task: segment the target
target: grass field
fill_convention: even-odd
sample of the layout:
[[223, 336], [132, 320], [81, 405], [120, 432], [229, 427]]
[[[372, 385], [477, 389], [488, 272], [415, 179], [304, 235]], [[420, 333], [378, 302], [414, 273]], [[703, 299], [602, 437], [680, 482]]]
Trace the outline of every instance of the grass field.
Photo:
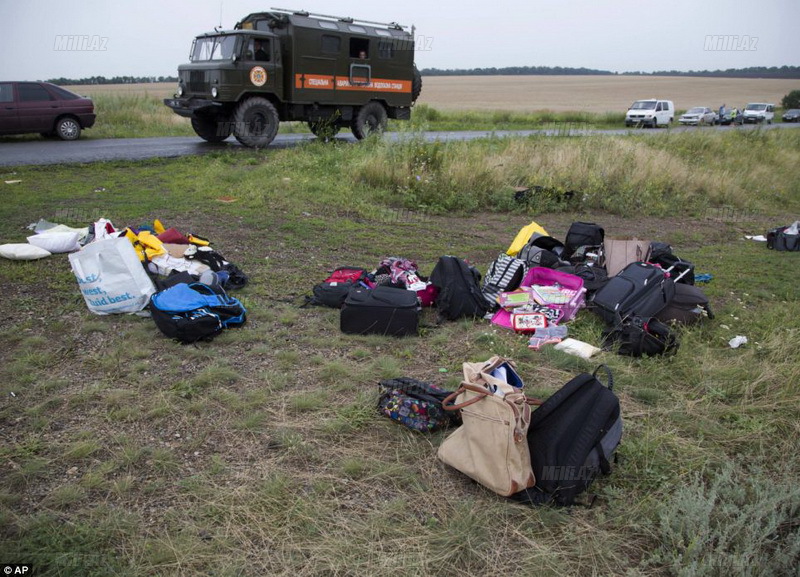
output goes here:
[[[528, 113], [545, 110], [557, 112], [623, 113], [634, 100], [653, 97], [673, 100], [678, 110], [700, 105], [715, 109], [724, 103], [742, 108], [749, 102], [771, 102], [779, 105], [783, 96], [800, 86], [800, 81], [781, 79], [748, 79], [691, 77], [583, 76], [427, 76], [423, 78], [423, 90], [418, 103], [443, 111], [496, 110]], [[94, 96], [109, 94], [130, 95], [145, 95], [160, 99], [171, 97], [175, 89], [175, 84], [150, 84], [79, 86], [69, 88], [79, 93]]]
[[[213, 239], [215, 248], [251, 276], [249, 285], [236, 294], [248, 309], [248, 324], [193, 347], [164, 339], [150, 319], [136, 316], [94, 316], [87, 311], [65, 254], [31, 262], [0, 262], [0, 562], [33, 563], [38, 576], [481, 576], [793, 576], [800, 565], [800, 459], [800, 390], [798, 253], [776, 253], [743, 238], [800, 216], [800, 134], [792, 130], [687, 133], [629, 137], [500, 139], [446, 143], [364, 141], [357, 144], [312, 142], [291, 149], [237, 150], [179, 159], [4, 169], [0, 183], [0, 242], [24, 242], [27, 224], [43, 218], [78, 226], [104, 215], [120, 227], [154, 220]], [[427, 274], [441, 254], [457, 254], [484, 270], [532, 218], [561, 240], [575, 219], [601, 223], [609, 236], [662, 240], [714, 278], [705, 288], [717, 317], [699, 326], [679, 329], [681, 346], [676, 357], [632, 359], [605, 352], [588, 362], [551, 349], [532, 351], [522, 337], [478, 320], [439, 323], [427, 309], [419, 337], [348, 336], [340, 333], [338, 310], [300, 306], [313, 285], [338, 265], [376, 266], [384, 255], [412, 257]], [[530, 396], [546, 397], [577, 373], [606, 362], [614, 372], [625, 428], [615, 472], [591, 486], [600, 501], [592, 508], [527, 508], [498, 497], [436, 460], [436, 449], [448, 433], [416, 434], [376, 414], [377, 380], [403, 375], [456, 387], [463, 361], [482, 361], [494, 353], [516, 360]], [[598, 344], [603, 326], [589, 311], [582, 311], [568, 329], [572, 337]], [[514, 202], [513, 185], [547, 185], [525, 205]], [[747, 335], [748, 344], [733, 350], [727, 343], [735, 335]]]
[[[783, 96], [799, 85], [794, 80], [605, 76], [472, 76], [468, 77], [425, 77], [422, 94], [410, 122], [391, 121], [390, 130], [498, 130], [531, 129], [564, 125], [600, 128], [617, 128], [623, 125], [625, 109], [636, 99], [653, 97], [673, 99], [677, 112], [698, 104], [716, 109], [720, 104], [742, 107], [748, 102], [763, 101], [779, 104]], [[177, 116], [164, 106], [162, 100], [173, 95], [175, 84], [152, 84], [76, 86], [71, 90], [90, 96], [95, 100], [98, 116], [97, 124], [84, 135], [91, 138], [194, 135], [188, 120]], [[295, 122], [281, 124], [282, 132], [309, 132], [305, 124]]]

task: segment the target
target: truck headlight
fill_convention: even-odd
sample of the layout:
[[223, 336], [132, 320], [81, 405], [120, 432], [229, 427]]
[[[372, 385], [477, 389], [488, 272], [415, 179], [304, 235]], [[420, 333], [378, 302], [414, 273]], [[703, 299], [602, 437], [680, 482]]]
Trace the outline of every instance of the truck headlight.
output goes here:
[[179, 97], [182, 97], [184, 93], [184, 90], [182, 85], [179, 85], [177, 89], [176, 95]]
[[218, 94], [218, 90], [217, 87], [212, 87], [211, 92], [212, 98], [217, 98]]

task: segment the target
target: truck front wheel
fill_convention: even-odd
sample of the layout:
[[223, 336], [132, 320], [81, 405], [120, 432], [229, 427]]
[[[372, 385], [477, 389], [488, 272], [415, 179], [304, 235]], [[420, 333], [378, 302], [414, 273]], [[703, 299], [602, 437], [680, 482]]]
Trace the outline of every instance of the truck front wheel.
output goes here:
[[357, 139], [361, 140], [374, 133], [382, 133], [386, 128], [388, 121], [388, 116], [384, 107], [378, 102], [372, 101], [361, 107], [352, 122], [351, 128], [353, 133]]
[[209, 118], [201, 118], [193, 117], [191, 120], [192, 127], [198, 136], [204, 140], [211, 143], [217, 143], [223, 141], [230, 136], [232, 129], [231, 123], [226, 119], [221, 122], [215, 119]]
[[268, 146], [276, 136], [279, 122], [278, 114], [275, 108], [267, 99], [260, 97], [251, 97], [238, 105], [234, 114], [234, 120], [233, 133], [236, 139], [243, 145], [256, 148], [260, 148]]

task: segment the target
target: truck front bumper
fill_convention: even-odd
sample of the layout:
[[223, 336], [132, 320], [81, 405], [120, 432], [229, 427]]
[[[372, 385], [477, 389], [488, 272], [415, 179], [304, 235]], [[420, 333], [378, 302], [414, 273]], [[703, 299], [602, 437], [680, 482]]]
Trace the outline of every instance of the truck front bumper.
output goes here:
[[193, 98], [184, 99], [176, 98], [164, 99], [164, 104], [173, 110], [177, 114], [182, 117], [191, 118], [199, 114], [204, 115], [213, 115], [222, 110], [222, 103], [207, 99]]

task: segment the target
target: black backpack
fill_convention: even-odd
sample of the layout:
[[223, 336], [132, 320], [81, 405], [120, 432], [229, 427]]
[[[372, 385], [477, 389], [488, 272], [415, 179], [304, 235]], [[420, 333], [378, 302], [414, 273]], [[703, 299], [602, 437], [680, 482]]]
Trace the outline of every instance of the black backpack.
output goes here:
[[463, 260], [454, 256], [443, 256], [439, 259], [430, 276], [430, 282], [439, 289], [435, 303], [439, 317], [449, 320], [455, 320], [462, 317], [483, 317], [487, 311], [487, 304], [480, 287], [481, 273], [474, 267], [469, 265]]
[[[604, 365], [600, 365], [592, 374], [582, 373], [568, 382], [533, 412], [527, 437], [531, 458], [532, 468], [536, 481], [534, 486], [512, 495], [512, 499], [533, 505], [548, 503], [565, 506], [574, 504], [576, 496], [585, 491], [598, 475], [610, 473], [612, 458], [620, 442], [622, 434], [622, 421], [619, 400], [613, 392], [613, 380], [610, 370]], [[608, 378], [608, 386], [604, 386], [595, 376], [601, 367], [605, 370]]]
[[618, 324], [603, 331], [603, 339], [602, 346], [604, 350], [615, 350], [619, 355], [635, 357], [662, 355], [668, 356], [676, 354], [679, 348], [680, 344], [677, 334], [670, 326], [654, 317], [647, 318], [635, 316], [621, 320]]
[[604, 229], [595, 223], [577, 221], [579, 222], [573, 222], [568, 231], [565, 240], [565, 245], [568, 256], [573, 255], [579, 247], [599, 247], [603, 244], [604, 238]]
[[550, 268], [555, 268], [569, 264], [563, 257], [566, 250], [564, 244], [553, 237], [534, 233], [531, 237], [526, 245], [517, 253], [517, 258], [524, 261], [528, 267], [534, 267], [538, 266]]
[[223, 289], [209, 286], [198, 282], [189, 284], [180, 283], [152, 295], [149, 305], [151, 315], [156, 325], [164, 335], [185, 344], [201, 341], [210, 341], [225, 328], [240, 326], [246, 322], [246, 309], [238, 299], [228, 296]]
[[610, 280], [604, 267], [580, 263], [580, 264], [564, 266], [558, 267], [556, 270], [577, 276], [583, 279], [585, 288], [587, 292], [587, 299], [593, 298], [594, 293], [605, 285]]

